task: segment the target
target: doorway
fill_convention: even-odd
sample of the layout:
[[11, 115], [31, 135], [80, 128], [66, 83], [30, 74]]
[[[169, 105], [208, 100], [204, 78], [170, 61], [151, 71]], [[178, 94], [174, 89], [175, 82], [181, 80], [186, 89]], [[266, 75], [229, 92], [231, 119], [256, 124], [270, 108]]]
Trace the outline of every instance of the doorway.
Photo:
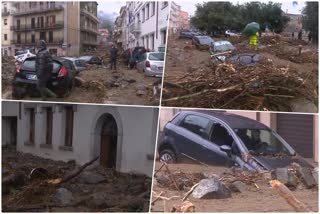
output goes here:
[[115, 168], [116, 166], [117, 153], [117, 149], [118, 131], [116, 122], [113, 116], [108, 114], [104, 119], [100, 135], [100, 165], [101, 165], [108, 168]]

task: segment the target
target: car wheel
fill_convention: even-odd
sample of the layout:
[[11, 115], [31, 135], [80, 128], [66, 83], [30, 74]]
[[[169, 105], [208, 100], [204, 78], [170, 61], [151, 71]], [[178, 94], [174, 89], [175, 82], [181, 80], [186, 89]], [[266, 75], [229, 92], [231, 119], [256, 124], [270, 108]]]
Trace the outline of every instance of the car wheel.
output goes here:
[[169, 149], [164, 149], [166, 150], [161, 151], [160, 156], [160, 161], [171, 163], [173, 163], [177, 161], [176, 155], [175, 155], [173, 151]]

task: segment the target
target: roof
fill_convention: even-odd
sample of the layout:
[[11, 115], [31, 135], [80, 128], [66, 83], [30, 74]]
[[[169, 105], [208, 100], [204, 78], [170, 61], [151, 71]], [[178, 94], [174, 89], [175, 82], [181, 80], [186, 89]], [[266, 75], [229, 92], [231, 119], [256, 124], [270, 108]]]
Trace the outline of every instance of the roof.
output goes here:
[[231, 128], [235, 129], [237, 128], [256, 129], [270, 129], [267, 126], [255, 120], [242, 116], [226, 112], [216, 111], [202, 110], [199, 110], [195, 111], [184, 111], [185, 113], [190, 114], [190, 113], [199, 115], [204, 114], [221, 120], [228, 124]]

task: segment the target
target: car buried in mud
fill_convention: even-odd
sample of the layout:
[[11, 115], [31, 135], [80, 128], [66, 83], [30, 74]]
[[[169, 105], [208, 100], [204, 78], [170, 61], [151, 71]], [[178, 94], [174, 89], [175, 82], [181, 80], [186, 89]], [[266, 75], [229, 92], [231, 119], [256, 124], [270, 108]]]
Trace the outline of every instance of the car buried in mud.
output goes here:
[[296, 153], [292, 147], [279, 135], [264, 124], [245, 117], [224, 112], [185, 111], [177, 113], [165, 126], [158, 146], [159, 157], [161, 161], [170, 162], [175, 162], [187, 158], [198, 162], [212, 165], [229, 166], [236, 166], [246, 170], [255, 171], [271, 170], [276, 168], [285, 167], [295, 162], [303, 166], [310, 167], [308, 163]]

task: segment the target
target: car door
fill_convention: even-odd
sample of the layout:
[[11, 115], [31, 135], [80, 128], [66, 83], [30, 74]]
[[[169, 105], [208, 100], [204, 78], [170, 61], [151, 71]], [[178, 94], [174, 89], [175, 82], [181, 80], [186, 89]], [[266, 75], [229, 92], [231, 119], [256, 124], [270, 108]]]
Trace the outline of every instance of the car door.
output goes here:
[[136, 64], [138, 71], [143, 71], [145, 63], [146, 58], [146, 56], [147, 58], [146, 53], [143, 54], [139, 57], [137, 61], [137, 66]]
[[203, 149], [203, 141], [209, 138], [209, 133], [211, 129], [211, 121], [207, 118], [196, 115], [186, 115], [177, 126], [175, 132], [175, 144], [178, 148], [179, 152], [183, 155], [194, 160], [202, 162], [204, 161], [203, 157], [209, 155], [203, 152], [209, 152]]

